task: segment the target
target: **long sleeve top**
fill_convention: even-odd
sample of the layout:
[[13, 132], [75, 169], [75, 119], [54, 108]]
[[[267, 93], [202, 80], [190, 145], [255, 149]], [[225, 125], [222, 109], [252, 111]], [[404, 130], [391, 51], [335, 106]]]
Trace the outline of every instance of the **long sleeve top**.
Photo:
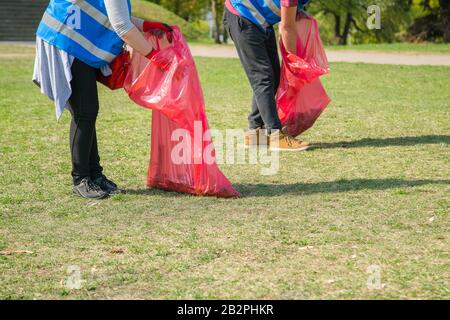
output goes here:
[[[55, 108], [56, 118], [59, 119], [64, 111], [69, 105], [69, 99], [72, 93], [71, 85], [72, 75], [71, 68], [75, 57], [37, 37], [36, 42], [36, 56], [33, 76], [33, 80], [40, 88], [42, 93], [54, 102]], [[143, 24], [143, 20], [134, 17], [130, 17], [127, 0], [104, 0], [110, 22], [116, 33], [121, 37], [135, 27], [142, 31]]]

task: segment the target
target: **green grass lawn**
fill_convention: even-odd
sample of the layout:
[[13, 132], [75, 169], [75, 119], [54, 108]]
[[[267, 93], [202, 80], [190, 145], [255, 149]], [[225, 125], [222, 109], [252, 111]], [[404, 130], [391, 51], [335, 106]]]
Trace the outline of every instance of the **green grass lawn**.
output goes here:
[[437, 54], [450, 54], [450, 44], [418, 43], [420, 44], [406, 43], [397, 43], [391, 44], [385, 43], [387, 44], [368, 44], [364, 45], [334, 46], [327, 46], [327, 49], [332, 50], [346, 50], [369, 51], [383, 52], [396, 53], [404, 53]]
[[[273, 176], [260, 176], [261, 165], [230, 165], [221, 167], [242, 194], [242, 199], [231, 200], [197, 197], [146, 189], [144, 185], [149, 155], [150, 112], [133, 104], [123, 92], [111, 92], [101, 88], [101, 113], [97, 122], [103, 164], [107, 173], [130, 192], [104, 201], [86, 201], [72, 196], [68, 139], [68, 113], [59, 123], [55, 121], [54, 107], [31, 82], [33, 60], [29, 59], [0, 59], [0, 251], [29, 250], [29, 254], [0, 255], [0, 299], [157, 298], [280, 298], [285, 299], [450, 298], [449, 228], [450, 194], [450, 67], [415, 67], [354, 64], [332, 64], [332, 74], [322, 78], [333, 102], [312, 130], [302, 137], [317, 145], [311, 152], [282, 154], [280, 172]], [[212, 128], [244, 128], [251, 97], [249, 87], [237, 59], [197, 59], [206, 98], [209, 121]], [[69, 290], [63, 286], [69, 266], [79, 266], [84, 284], [80, 290]], [[368, 290], [369, 266], [380, 267], [382, 287], [376, 290]]]

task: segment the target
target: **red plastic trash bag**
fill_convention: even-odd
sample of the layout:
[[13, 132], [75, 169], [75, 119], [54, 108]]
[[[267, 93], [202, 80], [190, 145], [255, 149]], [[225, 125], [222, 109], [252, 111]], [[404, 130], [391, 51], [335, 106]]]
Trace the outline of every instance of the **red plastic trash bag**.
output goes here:
[[119, 55], [111, 62], [109, 66], [111, 70], [112, 74], [109, 76], [104, 76], [100, 69], [97, 72], [97, 81], [101, 83], [112, 90], [115, 90], [123, 88], [126, 75], [127, 75], [130, 62], [130, 55], [128, 51], [125, 50]]
[[280, 42], [282, 57], [282, 66], [280, 86], [277, 95], [277, 100], [278, 112], [282, 125], [286, 127], [289, 134], [295, 137], [312, 127], [321, 114], [331, 101], [321, 83], [319, 77], [329, 72], [329, 66], [328, 61], [320, 36], [317, 21], [313, 18], [302, 15], [297, 21], [298, 38], [297, 39], [297, 56], [287, 52], [282, 42]]
[[196, 67], [188, 46], [179, 28], [175, 27], [173, 33], [173, 40], [170, 44], [166, 38], [161, 39], [146, 33], [147, 40], [160, 47], [161, 51], [150, 60], [136, 53], [132, 55], [130, 67], [124, 87], [130, 98], [139, 105], [153, 110], [152, 121], [151, 156], [147, 185], [166, 190], [201, 195], [224, 197], [238, 197], [239, 194], [220, 170], [216, 163], [214, 147], [212, 143], [205, 111], [205, 106], [203, 94]]

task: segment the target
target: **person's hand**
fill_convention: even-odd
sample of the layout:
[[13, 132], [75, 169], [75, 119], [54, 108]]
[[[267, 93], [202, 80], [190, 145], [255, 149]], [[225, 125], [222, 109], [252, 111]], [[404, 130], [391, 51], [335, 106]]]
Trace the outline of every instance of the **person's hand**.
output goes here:
[[169, 42], [171, 43], [173, 39], [172, 35], [173, 29], [172, 27], [164, 23], [158, 22], [148, 21], [144, 21], [143, 26], [143, 31], [145, 32], [149, 32], [153, 35], [157, 36], [159, 38], [163, 38], [161, 37], [165, 34], [166, 35]]

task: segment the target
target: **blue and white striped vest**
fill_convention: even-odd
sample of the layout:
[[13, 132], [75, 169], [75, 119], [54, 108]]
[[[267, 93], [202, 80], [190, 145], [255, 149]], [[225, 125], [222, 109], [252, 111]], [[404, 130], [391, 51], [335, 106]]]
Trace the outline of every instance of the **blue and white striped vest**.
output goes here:
[[[234, 8], [238, 11], [240, 15], [247, 19], [251, 21], [262, 29], [266, 29], [280, 22], [281, 20], [281, 7], [280, 0], [230, 0]], [[303, 10], [305, 5], [310, 1], [308, 0], [298, 0], [298, 11]]]
[[[124, 43], [113, 29], [110, 23], [105, 6], [104, 0], [51, 0], [48, 7], [45, 12], [37, 31], [37, 36], [91, 66], [95, 68], [100, 68], [110, 63], [116, 56], [122, 52]], [[128, 0], [129, 11], [131, 12], [131, 5], [130, 0]]]

